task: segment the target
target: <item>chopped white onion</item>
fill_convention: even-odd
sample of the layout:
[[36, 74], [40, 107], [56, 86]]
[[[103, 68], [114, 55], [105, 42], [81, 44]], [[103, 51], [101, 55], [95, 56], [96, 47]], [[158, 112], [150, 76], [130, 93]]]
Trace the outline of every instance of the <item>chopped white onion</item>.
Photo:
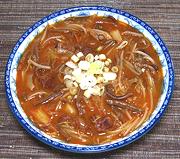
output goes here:
[[97, 79], [97, 83], [102, 83], [104, 80], [105, 79], [101, 76], [98, 76]]
[[110, 63], [112, 63], [112, 60], [108, 58], [107, 61]]
[[78, 83], [77, 82], [73, 82], [73, 85], [76, 87], [78, 87]]
[[105, 62], [106, 67], [107, 66], [111, 65], [110, 64], [110, 63], [107, 59]]
[[66, 66], [67, 66], [73, 69], [77, 68], [77, 65], [72, 62], [73, 61], [68, 61], [67, 63], [66, 61]]
[[64, 79], [70, 79], [71, 81], [72, 77], [71, 75], [66, 75], [65, 74]]
[[106, 55], [104, 54], [100, 54], [99, 57], [100, 60], [105, 60], [106, 59]]
[[80, 87], [82, 90], [85, 90], [89, 88], [90, 87], [91, 87], [95, 86], [97, 82], [96, 77], [95, 77], [92, 75], [87, 75], [86, 77], [81, 80]]
[[104, 67], [104, 72], [109, 72], [109, 68], [108, 67]]
[[99, 56], [97, 55], [95, 55], [94, 59], [97, 60], [99, 59]]
[[104, 72], [103, 75], [104, 79], [110, 81], [111, 80], [115, 80], [117, 76], [117, 74], [113, 72]]
[[83, 70], [88, 70], [90, 66], [90, 63], [87, 61], [81, 61], [78, 63], [78, 67]]
[[77, 57], [80, 58], [84, 56], [85, 55], [81, 52], [79, 52], [78, 54], [77, 52]]
[[66, 62], [66, 66], [68, 66], [67, 68], [71, 69], [71, 73], [67, 75], [64, 76], [65, 83], [67, 88], [71, 88], [72, 87], [76, 88], [80, 87], [81, 90], [84, 90], [84, 95], [87, 99], [91, 97], [91, 95], [95, 95], [102, 96], [102, 93], [103, 95], [105, 89], [103, 85], [100, 84], [105, 83], [106, 83], [110, 81], [115, 80], [117, 76], [116, 72], [108, 72], [111, 68], [110, 63], [112, 63], [111, 59], [107, 58], [105, 54], [100, 54], [95, 56], [92, 54], [88, 54], [85, 58], [85, 60], [81, 60], [84, 55], [81, 51], [71, 57], [71, 61]]
[[88, 54], [85, 58], [86, 61], [90, 62], [90, 63], [94, 61], [94, 57], [93, 54]]
[[91, 96], [91, 91], [89, 91], [88, 89], [84, 91], [84, 95], [86, 98], [90, 98]]
[[65, 84], [67, 88], [71, 88], [73, 85], [73, 81], [71, 80], [67, 80], [69, 79], [65, 80]]
[[76, 55], [73, 55], [71, 58], [72, 61], [76, 63], [80, 60], [79, 59]]
[[73, 70], [72, 73], [73, 76], [79, 76], [83, 73], [82, 72], [80, 68], [77, 68]]
[[95, 85], [92, 89], [92, 94], [94, 95], [98, 95], [99, 97], [100, 91], [100, 87], [96, 85], [96, 87]]

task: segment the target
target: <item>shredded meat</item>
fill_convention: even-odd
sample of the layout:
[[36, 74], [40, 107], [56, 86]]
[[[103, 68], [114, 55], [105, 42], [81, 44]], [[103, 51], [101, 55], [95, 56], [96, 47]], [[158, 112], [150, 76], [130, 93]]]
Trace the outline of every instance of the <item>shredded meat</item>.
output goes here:
[[85, 108], [85, 103], [83, 97], [82, 92], [80, 89], [77, 95], [77, 99], [76, 97], [75, 103], [79, 113], [79, 115], [81, 115], [85, 114], [85, 110], [84, 106]]
[[57, 73], [49, 71], [42, 69], [38, 69], [35, 71], [35, 75], [39, 82], [42, 86], [43, 88], [47, 89], [51, 89], [51, 90], [55, 89], [58, 84], [59, 84], [59, 80], [57, 76]]
[[113, 122], [111, 118], [107, 116], [102, 118], [101, 118], [96, 121], [95, 124], [96, 127], [98, 131], [105, 131], [111, 128], [113, 124]]

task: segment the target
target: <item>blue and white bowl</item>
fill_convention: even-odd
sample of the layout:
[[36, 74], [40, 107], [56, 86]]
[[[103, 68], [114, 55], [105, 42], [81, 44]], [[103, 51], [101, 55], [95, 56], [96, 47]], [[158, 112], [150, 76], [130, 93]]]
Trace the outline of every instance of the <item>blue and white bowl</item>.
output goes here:
[[[53, 147], [58, 149], [72, 152], [83, 153], [94, 153], [108, 151], [122, 147], [138, 139], [149, 131], [153, 127], [163, 114], [168, 104], [172, 94], [174, 82], [174, 73], [173, 66], [169, 52], [164, 43], [158, 34], [147, 24], [138, 18], [126, 12], [121, 10], [108, 7], [100, 6], [83, 6], [81, 7], [75, 7], [62, 10], [58, 11], [47, 16], [37, 22], [24, 33], [18, 41], [12, 51], [7, 62], [5, 74], [5, 83], [7, 99], [10, 108], [14, 115], [22, 126], [32, 135], [39, 140]], [[43, 132], [34, 125], [28, 118], [21, 106], [19, 100], [17, 96], [16, 85], [17, 67], [20, 59], [24, 51], [29, 44], [34, 38], [37, 35], [49, 24], [52, 24], [65, 19], [72, 16], [87, 16], [95, 14], [102, 16], [112, 16], [117, 19], [126, 23], [137, 29], [141, 32], [150, 40], [157, 52], [159, 56], [162, 65], [164, 81], [163, 82], [163, 90], [156, 108], [149, 119], [142, 126], [125, 137], [114, 141], [109, 143], [99, 145], [91, 146], [72, 144], [66, 143], [60, 140], [51, 137]]]

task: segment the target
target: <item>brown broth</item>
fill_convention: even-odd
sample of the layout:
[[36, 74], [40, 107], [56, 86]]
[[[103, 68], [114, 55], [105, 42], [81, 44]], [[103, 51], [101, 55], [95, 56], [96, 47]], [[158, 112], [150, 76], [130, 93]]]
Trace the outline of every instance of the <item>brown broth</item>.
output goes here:
[[[29, 118], [37, 127], [51, 136], [69, 143], [93, 145], [112, 141], [124, 137], [141, 125], [147, 120], [157, 105], [161, 92], [163, 78], [160, 60], [155, 50], [149, 40], [144, 37], [139, 31], [124, 23], [116, 20], [111, 17], [101, 17], [95, 15], [87, 17], [73, 17], [49, 26], [30, 43], [23, 55], [18, 66], [17, 77], [17, 94], [22, 107]], [[114, 86], [116, 95], [123, 95], [123, 93], [131, 93], [134, 95], [119, 101], [128, 103], [142, 110], [142, 112], [135, 112], [131, 110], [107, 104], [106, 100], [111, 98], [105, 93], [101, 96], [93, 96], [88, 99], [83, 97], [82, 91], [79, 91], [78, 98], [82, 107], [77, 107], [75, 98], [69, 100], [69, 90], [66, 90], [64, 84], [63, 75], [59, 73], [59, 69], [66, 61], [70, 60], [72, 54], [78, 53], [80, 51], [86, 54], [91, 53], [95, 55], [98, 54], [107, 54], [107, 57], [111, 59], [113, 65], [117, 65], [122, 71], [120, 82], [116, 80], [111, 83]], [[89, 29], [99, 29], [105, 31], [110, 34], [113, 30], [117, 30], [121, 33], [122, 40], [121, 42], [126, 40], [128, 42], [127, 46], [119, 50], [109, 47], [97, 52], [97, 48], [104, 45], [107, 41], [106, 39], [98, 40], [89, 34]], [[152, 67], [150, 70], [146, 67], [141, 68], [141, 72], [138, 76], [130, 70], [126, 65], [124, 61], [122, 67], [116, 62], [121, 59], [119, 58], [123, 51], [123, 58], [131, 63], [134, 68], [135, 63], [145, 64]], [[155, 62], [155, 66], [148, 60], [146, 60], [140, 55], [132, 53], [133, 46], [137, 43], [136, 49], [147, 53]], [[28, 58], [44, 66], [50, 66], [52, 69], [40, 69], [33, 65], [28, 63]], [[87, 33], [78, 28], [69, 28], [69, 24], [79, 24], [85, 28]], [[147, 70], [154, 81], [154, 88], [150, 87]], [[124, 34], [125, 31], [137, 33], [141, 35], [142, 37]], [[44, 99], [50, 96], [53, 97], [46, 103], [40, 104]], [[145, 89], [145, 97], [140, 86], [137, 82], [141, 81], [141, 83]], [[133, 78], [136, 82], [130, 84], [129, 80], [133, 82]], [[61, 39], [51, 39], [55, 36]], [[30, 96], [35, 92], [36, 96]], [[152, 91], [152, 98], [151, 100], [150, 93]], [[59, 93], [59, 96], [52, 98]], [[119, 45], [116, 40], [115, 45]], [[52, 40], [47, 41], [48, 37]], [[154, 66], [154, 71], [151, 70]]]

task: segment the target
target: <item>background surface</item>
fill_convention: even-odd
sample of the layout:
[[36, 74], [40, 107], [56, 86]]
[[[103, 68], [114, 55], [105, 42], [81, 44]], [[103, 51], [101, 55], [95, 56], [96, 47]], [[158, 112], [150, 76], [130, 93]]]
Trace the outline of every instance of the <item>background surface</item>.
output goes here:
[[[103, 0], [86, 0], [82, 1], [78, 0], [13, 0], [0, 0], [0, 158], [64, 158], [62, 159], [77, 158], [79, 159], [84, 158], [94, 159], [99, 158], [112, 158], [117, 159], [122, 158], [130, 159], [148, 158], [171, 159], [180, 158], [180, 0], [125, 0], [127, 1], [111, 0], [107, 1]], [[4, 77], [5, 65], [10, 52], [18, 39], [26, 29], [38, 20], [47, 15], [57, 10], [78, 5], [103, 5], [118, 8], [131, 13], [150, 24], [161, 36], [169, 49], [172, 58], [174, 63], [175, 71], [175, 86], [173, 95], [166, 112], [158, 124], [147, 134], [139, 140], [123, 148], [113, 151], [107, 153], [86, 155], [69, 153], [53, 149], [42, 143], [41, 143], [25, 132], [12, 115], [6, 102], [4, 86]]]

